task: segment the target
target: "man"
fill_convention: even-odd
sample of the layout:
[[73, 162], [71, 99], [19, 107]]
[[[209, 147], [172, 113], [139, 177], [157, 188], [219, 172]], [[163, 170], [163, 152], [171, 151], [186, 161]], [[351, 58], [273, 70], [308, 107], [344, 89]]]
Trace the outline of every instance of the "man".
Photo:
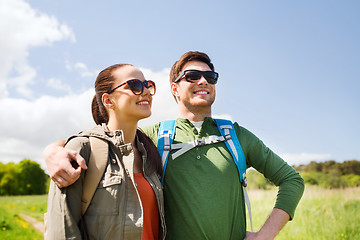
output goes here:
[[[246, 227], [244, 195], [235, 163], [224, 142], [195, 147], [174, 159], [172, 155], [177, 149], [170, 152], [164, 177], [165, 214], [167, 227], [167, 239], [185, 240], [196, 239], [273, 239], [287, 222], [293, 218], [295, 209], [304, 191], [304, 182], [298, 173], [278, 156], [269, 149], [253, 134], [235, 122], [234, 127], [245, 156], [247, 165], [256, 169], [272, 182], [280, 188], [275, 206], [262, 228], [257, 232], [246, 232]], [[215, 122], [211, 117], [211, 107], [215, 99], [215, 84], [217, 80], [217, 75], [214, 71], [214, 67], [206, 53], [196, 52], [187, 52], [174, 64], [170, 72], [171, 91], [178, 105], [180, 116], [176, 121], [176, 127], [174, 143], [185, 143], [215, 135], [220, 135]], [[62, 149], [58, 151], [56, 147], [50, 146], [44, 152], [52, 179], [60, 186], [67, 185], [77, 178], [81, 169], [71, 169], [67, 161], [58, 161], [59, 158], [75, 159], [81, 167], [85, 164], [82, 159]], [[158, 139], [159, 124], [142, 129], [157, 145]]]

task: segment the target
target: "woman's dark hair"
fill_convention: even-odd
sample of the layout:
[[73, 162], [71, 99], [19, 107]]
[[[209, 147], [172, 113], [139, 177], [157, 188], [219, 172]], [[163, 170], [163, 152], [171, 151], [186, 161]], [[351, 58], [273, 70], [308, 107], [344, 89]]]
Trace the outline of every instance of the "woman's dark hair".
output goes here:
[[161, 158], [158, 152], [156, 147], [151, 139], [141, 131], [142, 130], [137, 129], [137, 135], [138, 137], [140, 142], [142, 142], [146, 150], [147, 154], [147, 163], [146, 161], [147, 166], [146, 166], [150, 171], [154, 171], [160, 176], [158, 177], [162, 177], [162, 163]]
[[95, 95], [92, 101], [92, 115], [94, 120], [96, 124], [108, 123], [109, 119], [107, 111], [105, 107], [102, 102], [102, 94], [110, 92], [113, 87], [115, 80], [114, 75], [113, 77], [113, 72], [118, 69], [125, 66], [134, 66], [130, 64], [116, 64], [111, 66], [110, 66], [103, 70], [99, 73], [95, 82]]

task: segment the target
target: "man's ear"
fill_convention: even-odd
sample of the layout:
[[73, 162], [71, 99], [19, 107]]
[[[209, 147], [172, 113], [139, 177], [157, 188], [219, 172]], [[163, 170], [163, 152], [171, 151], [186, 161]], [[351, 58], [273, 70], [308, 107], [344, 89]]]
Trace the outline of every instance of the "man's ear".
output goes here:
[[106, 109], [110, 109], [114, 107], [114, 104], [112, 100], [110, 95], [108, 93], [104, 93], [102, 96], [102, 100], [103, 104], [104, 105]]
[[171, 83], [171, 91], [173, 95], [176, 99], [179, 97], [179, 87], [177, 83]]

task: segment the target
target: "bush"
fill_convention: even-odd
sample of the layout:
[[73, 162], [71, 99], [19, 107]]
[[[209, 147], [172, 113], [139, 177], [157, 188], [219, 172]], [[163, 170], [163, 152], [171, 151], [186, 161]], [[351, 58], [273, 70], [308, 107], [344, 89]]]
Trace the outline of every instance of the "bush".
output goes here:
[[343, 181], [345, 182], [348, 187], [359, 187], [360, 185], [360, 177], [359, 175], [349, 174], [350, 175], [346, 175], [342, 176]]
[[270, 189], [273, 185], [270, 181], [265, 178], [262, 174], [257, 171], [253, 169], [249, 169], [246, 174], [248, 182], [248, 188], [251, 189], [261, 189], [266, 190]]
[[0, 164], [0, 195], [25, 195], [42, 194], [46, 193], [46, 187], [48, 178], [44, 171], [37, 162], [25, 159], [18, 164], [12, 163], [4, 164]]
[[346, 175], [342, 175], [339, 171], [335, 170], [331, 170], [329, 173], [317, 172], [304, 172], [300, 173], [306, 185], [315, 185], [319, 186], [323, 188], [330, 189], [338, 188], [353, 187], [360, 186], [360, 176], [358, 175], [350, 174]]
[[304, 180], [305, 184], [316, 185], [320, 185], [320, 183], [324, 177], [324, 174], [319, 172], [304, 172], [300, 174]]

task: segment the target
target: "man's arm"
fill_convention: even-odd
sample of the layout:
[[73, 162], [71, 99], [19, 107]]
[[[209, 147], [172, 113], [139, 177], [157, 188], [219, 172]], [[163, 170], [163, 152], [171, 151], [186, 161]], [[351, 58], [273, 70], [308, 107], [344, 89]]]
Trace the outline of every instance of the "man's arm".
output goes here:
[[76, 181], [80, 177], [81, 169], [87, 169], [86, 163], [84, 159], [75, 151], [64, 148], [65, 140], [61, 140], [48, 145], [45, 149], [43, 153], [44, 158], [51, 178], [59, 188], [62, 188], [70, 185]]
[[274, 208], [272, 212], [268, 218], [265, 223], [258, 232], [247, 232], [246, 236], [244, 240], [255, 240], [259, 239], [264, 240], [271, 240], [275, 238], [280, 231], [285, 225], [289, 220], [290, 218], [289, 214], [282, 210], [277, 208]]

